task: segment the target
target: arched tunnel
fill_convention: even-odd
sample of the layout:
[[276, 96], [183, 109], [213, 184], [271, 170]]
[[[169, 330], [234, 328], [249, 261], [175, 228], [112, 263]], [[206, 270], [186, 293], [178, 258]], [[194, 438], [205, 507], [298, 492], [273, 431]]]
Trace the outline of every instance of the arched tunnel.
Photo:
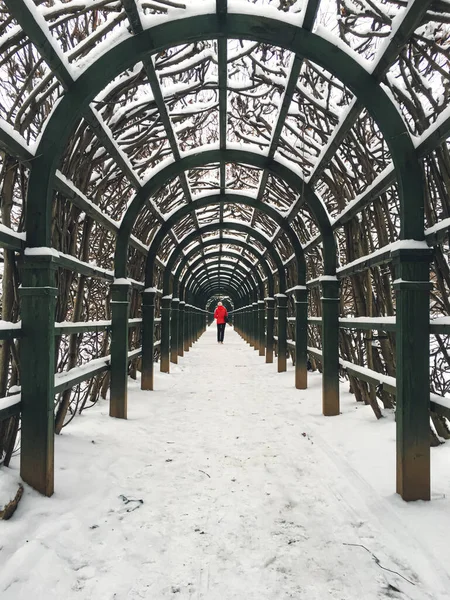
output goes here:
[[[6, 302], [3, 316], [22, 325], [5, 326], [5, 389], [17, 380], [21, 392], [0, 406], [7, 456], [21, 418], [21, 473], [23, 480], [47, 496], [54, 491], [54, 438], [71, 414], [76, 386], [94, 380], [94, 397], [110, 387], [110, 416], [126, 418], [128, 375], [139, 367], [142, 389], [153, 390], [155, 364], [166, 373], [211, 320], [211, 306], [221, 298], [226, 304], [235, 327], [270, 364], [276, 354], [277, 372], [285, 371], [290, 358], [296, 367], [292, 386], [306, 390], [308, 362], [322, 371], [322, 415], [339, 416], [339, 380], [345, 372], [354, 391], [381, 417], [380, 405], [397, 408], [397, 491], [405, 500], [430, 499], [430, 408], [434, 427], [443, 432], [449, 412], [444, 392], [430, 394], [430, 336], [448, 334], [448, 322], [430, 323], [430, 290], [435, 282], [439, 299], [446, 297], [445, 259], [448, 222], [426, 204], [434, 194], [429, 163], [447, 139], [449, 118], [444, 103], [434, 102], [434, 122], [415, 130], [409, 106], [394, 83], [402, 53], [423, 23], [434, 19], [430, 2], [416, 2], [400, 13], [383, 45], [347, 43], [319, 24], [321, 1], [311, 0], [294, 9], [222, 0], [197, 6], [123, 1], [104, 8], [35, 3], [30, 0], [6, 0], [5, 38], [0, 38], [0, 48], [7, 56], [15, 42], [28, 46], [39, 66], [31, 74], [36, 90], [28, 101], [24, 87], [0, 122], [0, 144], [5, 154], [4, 189], [8, 191], [9, 160], [20, 166], [22, 181], [14, 180], [11, 193], [20, 198], [14, 227], [9, 214], [1, 232], [6, 274], [10, 273], [21, 306]], [[97, 333], [96, 353], [83, 363], [83, 335]], [[442, 73], [440, 53], [434, 64], [437, 90]], [[103, 23], [99, 31], [91, 23], [85, 15], [94, 15]], [[108, 21], [106, 9], [117, 15], [117, 24]], [[347, 21], [344, 7], [335, 25]], [[20, 351], [20, 382], [15, 356]], [[76, 22], [82, 41], [72, 32]]]

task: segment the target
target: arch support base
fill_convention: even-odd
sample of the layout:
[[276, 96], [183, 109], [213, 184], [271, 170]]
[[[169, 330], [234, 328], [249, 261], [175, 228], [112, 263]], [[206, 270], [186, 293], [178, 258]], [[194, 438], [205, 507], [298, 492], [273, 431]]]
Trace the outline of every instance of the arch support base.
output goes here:
[[322, 389], [322, 411], [324, 416], [334, 416], [339, 415], [340, 411], [339, 384], [339, 282], [335, 277], [325, 278], [321, 279], [322, 295], [321, 299], [322, 309], [322, 364], [323, 368]]
[[274, 298], [266, 298], [266, 311], [267, 315], [266, 334], [266, 363], [273, 363], [274, 349], [274, 318], [275, 302]]
[[54, 491], [54, 390], [55, 354], [54, 327], [57, 290], [55, 286], [55, 276], [56, 266], [51, 255], [29, 257], [25, 256], [22, 266], [22, 285], [20, 289], [22, 326], [24, 335], [20, 342], [20, 356], [21, 364], [26, 366], [21, 375], [21, 440], [20, 473], [23, 480], [39, 492], [50, 497]]
[[171, 305], [172, 301], [171, 296], [164, 296], [161, 301], [161, 348], [160, 371], [166, 373], [170, 373], [170, 360], [171, 322]]
[[128, 331], [129, 301], [131, 286], [128, 284], [112, 284], [111, 289], [111, 305], [112, 323], [111, 346], [111, 376], [110, 399], [110, 417], [127, 419], [127, 394], [128, 372]]
[[155, 304], [156, 290], [152, 289], [148, 289], [143, 292], [142, 314], [143, 321], [142, 338], [142, 361], [141, 384], [141, 389], [153, 391], [154, 387], [154, 332], [155, 310]]
[[307, 291], [306, 287], [302, 289], [299, 285], [294, 291], [295, 305], [295, 314], [296, 318], [295, 327], [295, 385], [296, 389], [307, 389], [307, 322], [308, 312]]
[[427, 248], [421, 249], [402, 249], [393, 253], [393, 258], [396, 269], [396, 278], [394, 285], [396, 296], [396, 353], [397, 371], [396, 444], [397, 456], [396, 491], [405, 500], [430, 500], [430, 444], [429, 403], [430, 399], [429, 362], [429, 296], [432, 286], [429, 280], [429, 265], [433, 252]]
[[287, 305], [288, 299], [285, 294], [280, 293], [276, 295], [278, 318], [278, 353], [277, 362], [278, 372], [285, 372], [287, 369]]

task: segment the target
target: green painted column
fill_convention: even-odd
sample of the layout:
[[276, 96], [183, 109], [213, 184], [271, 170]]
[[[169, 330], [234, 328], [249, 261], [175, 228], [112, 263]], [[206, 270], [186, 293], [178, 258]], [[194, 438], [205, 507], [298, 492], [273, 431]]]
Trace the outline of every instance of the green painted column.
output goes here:
[[192, 347], [194, 343], [195, 339], [195, 307], [192, 305], [190, 305], [189, 310], [189, 346]]
[[252, 345], [254, 350], [259, 351], [259, 322], [258, 303], [253, 301], [252, 306]]
[[178, 336], [178, 356], [183, 357], [184, 355], [184, 346], [185, 324], [186, 315], [185, 308], [185, 301], [180, 300], [179, 305], [179, 313]]
[[245, 316], [246, 336], [246, 340], [249, 345], [253, 345], [251, 344], [252, 326], [252, 309], [251, 305], [247, 305], [245, 309]]
[[117, 280], [111, 285], [111, 313], [112, 317], [111, 340], [111, 360], [110, 383], [110, 417], [127, 419], [127, 395], [128, 373], [128, 335], [129, 303], [131, 286], [127, 279]]
[[265, 299], [266, 305], [266, 315], [267, 313], [266, 321], [266, 363], [273, 363], [274, 351], [274, 327], [275, 305], [275, 299], [270, 297]]
[[198, 322], [199, 312], [197, 307], [194, 307], [193, 316], [192, 336], [193, 344], [197, 341], [198, 337]]
[[430, 291], [432, 287], [429, 281], [429, 264], [432, 257], [432, 250], [426, 247], [425, 243], [405, 241], [405, 245], [409, 244], [413, 246], [399, 249], [392, 252], [396, 275], [394, 286], [396, 297], [396, 400], [397, 491], [404, 500], [430, 500], [430, 457], [429, 404], [430, 396], [429, 351], [430, 340], [429, 335]]
[[142, 315], [143, 322], [142, 329], [142, 359], [141, 390], [154, 390], [154, 336], [155, 314], [155, 298], [157, 292], [155, 288], [148, 288], [143, 292]]
[[295, 385], [296, 389], [307, 389], [307, 348], [308, 332], [307, 328], [308, 310], [308, 305], [307, 288], [304, 286], [297, 286], [293, 289], [295, 301], [295, 315], [296, 319], [295, 324]]
[[322, 403], [323, 415], [328, 416], [332, 416], [339, 415], [340, 411], [339, 386], [339, 282], [335, 276], [324, 276], [320, 278], [322, 295], [321, 299], [322, 311], [322, 365], [323, 369], [322, 386]]
[[280, 293], [275, 295], [277, 303], [278, 321], [278, 372], [285, 372], [287, 369], [287, 303], [288, 299], [286, 295]]
[[171, 325], [170, 321], [171, 313], [171, 306], [172, 298], [169, 294], [161, 299], [161, 348], [160, 371], [166, 373], [170, 373], [170, 333]]
[[259, 356], [265, 356], [265, 305], [264, 300], [258, 300], [258, 337], [259, 339], [258, 344], [259, 352]]
[[54, 399], [55, 351], [54, 329], [56, 298], [58, 291], [55, 284], [55, 260], [49, 248], [47, 255], [25, 255], [21, 266], [22, 278], [22, 285], [19, 290], [21, 302], [21, 315], [23, 336], [19, 346], [21, 366], [21, 439], [20, 474], [23, 480], [39, 492], [50, 497], [54, 491]]
[[183, 347], [185, 352], [188, 352], [190, 348], [190, 327], [191, 309], [190, 305], [186, 303], [184, 307], [184, 326]]
[[179, 298], [173, 298], [172, 301], [171, 331], [170, 358], [172, 363], [177, 364], [178, 362], [179, 340], [179, 306], [180, 302]]

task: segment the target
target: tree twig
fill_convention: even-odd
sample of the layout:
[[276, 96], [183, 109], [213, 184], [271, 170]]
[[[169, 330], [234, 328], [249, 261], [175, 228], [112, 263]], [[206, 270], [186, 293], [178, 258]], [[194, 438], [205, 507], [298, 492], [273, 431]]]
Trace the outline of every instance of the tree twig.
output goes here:
[[371, 554], [371, 555], [378, 566], [382, 569], [397, 575], [399, 576], [409, 583], [413, 585], [417, 585], [416, 584], [396, 571], [392, 570], [381, 565], [380, 561], [368, 548], [361, 544], [359, 544], [347, 543], [343, 542], [343, 545], [351, 546], [360, 547], [364, 549]]

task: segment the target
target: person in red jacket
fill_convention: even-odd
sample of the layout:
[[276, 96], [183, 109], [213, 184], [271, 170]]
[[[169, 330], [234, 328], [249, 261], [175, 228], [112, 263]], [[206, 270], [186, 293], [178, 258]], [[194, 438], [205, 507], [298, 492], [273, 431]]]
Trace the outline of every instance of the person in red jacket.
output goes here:
[[217, 339], [218, 343], [223, 343], [225, 326], [227, 321], [228, 313], [226, 309], [221, 302], [219, 301], [214, 313], [214, 318], [216, 319], [217, 327]]

